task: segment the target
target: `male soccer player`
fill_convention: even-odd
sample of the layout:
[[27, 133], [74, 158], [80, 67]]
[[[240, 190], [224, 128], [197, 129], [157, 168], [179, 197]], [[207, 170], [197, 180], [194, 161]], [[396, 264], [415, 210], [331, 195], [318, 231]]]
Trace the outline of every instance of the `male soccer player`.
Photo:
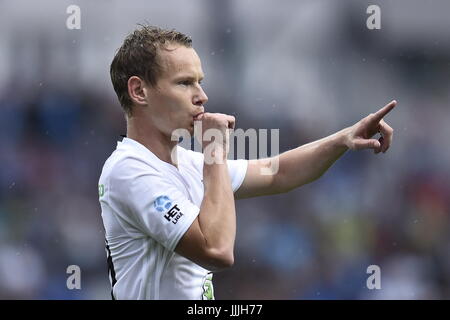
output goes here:
[[[375, 153], [386, 152], [392, 143], [393, 129], [383, 121], [383, 117], [397, 105], [394, 101], [355, 124], [323, 139], [304, 145], [271, 158], [254, 160], [227, 160], [227, 135], [236, 122], [233, 116], [205, 112], [204, 106], [208, 99], [201, 85], [203, 74], [200, 59], [193, 48], [189, 37], [174, 30], [166, 30], [149, 26], [141, 26], [126, 38], [113, 59], [110, 70], [113, 86], [126, 115], [127, 134], [104, 164], [99, 183], [99, 191], [102, 217], [106, 233], [106, 246], [112, 286], [112, 299], [213, 299], [212, 272], [231, 267], [234, 261], [233, 253], [236, 230], [235, 199], [286, 192], [317, 179], [347, 150], [373, 149]], [[184, 129], [193, 134], [195, 121], [201, 121], [203, 133], [213, 129], [225, 138], [201, 142], [208, 155], [181, 148], [171, 136], [176, 129]], [[278, 161], [278, 171], [272, 175], [262, 174], [262, 168], [272, 168], [272, 161]], [[379, 131], [384, 136], [378, 140], [371, 138]]]

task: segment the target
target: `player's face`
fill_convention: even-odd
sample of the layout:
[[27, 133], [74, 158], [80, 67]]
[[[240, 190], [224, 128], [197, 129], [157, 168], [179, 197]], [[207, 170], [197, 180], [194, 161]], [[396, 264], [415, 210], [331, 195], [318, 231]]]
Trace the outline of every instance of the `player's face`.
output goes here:
[[173, 45], [168, 47], [169, 50], [161, 50], [160, 53], [162, 72], [157, 82], [156, 86], [150, 89], [148, 99], [154, 125], [163, 133], [170, 136], [174, 130], [181, 128], [188, 129], [192, 135], [194, 126], [194, 118], [205, 111], [203, 105], [207, 102], [208, 98], [200, 85], [204, 76], [201, 65], [201, 61], [194, 49], [178, 45]]

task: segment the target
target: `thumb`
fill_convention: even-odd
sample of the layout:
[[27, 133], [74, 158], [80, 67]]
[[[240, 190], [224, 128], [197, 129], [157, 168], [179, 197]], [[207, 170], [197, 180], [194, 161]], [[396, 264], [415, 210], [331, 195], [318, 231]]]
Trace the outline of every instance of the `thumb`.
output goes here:
[[379, 141], [375, 139], [355, 139], [354, 143], [355, 149], [355, 150], [368, 149], [375, 149], [375, 150], [381, 147], [381, 145]]

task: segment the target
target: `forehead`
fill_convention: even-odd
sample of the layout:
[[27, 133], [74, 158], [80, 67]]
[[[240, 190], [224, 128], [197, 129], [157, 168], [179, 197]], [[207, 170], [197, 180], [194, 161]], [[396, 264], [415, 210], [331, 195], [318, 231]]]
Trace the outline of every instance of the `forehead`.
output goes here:
[[199, 57], [196, 52], [193, 48], [188, 48], [182, 45], [169, 45], [166, 50], [163, 48], [159, 50], [159, 55], [161, 63], [164, 78], [165, 77], [172, 77], [177, 76], [181, 74], [186, 74], [192, 76], [196, 76], [200, 77], [204, 75], [201, 66], [201, 62]]

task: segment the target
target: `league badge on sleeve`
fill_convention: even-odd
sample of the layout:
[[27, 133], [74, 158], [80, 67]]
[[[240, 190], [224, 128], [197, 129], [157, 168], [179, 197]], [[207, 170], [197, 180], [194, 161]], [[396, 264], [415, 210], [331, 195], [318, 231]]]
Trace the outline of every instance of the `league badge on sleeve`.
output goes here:
[[171, 223], [176, 224], [178, 221], [183, 215], [183, 214], [179, 208], [176, 204], [172, 206], [172, 202], [170, 198], [168, 196], [162, 195], [164, 196], [159, 196], [154, 202], [155, 209], [159, 212], [163, 213], [164, 212], [168, 211], [167, 212], [164, 216], [164, 218], [169, 222], [173, 222]]
[[157, 211], [159, 212], [163, 212], [167, 210], [171, 207], [172, 203], [170, 198], [168, 196], [162, 195], [164, 196], [160, 196], [154, 201], [154, 205]]

